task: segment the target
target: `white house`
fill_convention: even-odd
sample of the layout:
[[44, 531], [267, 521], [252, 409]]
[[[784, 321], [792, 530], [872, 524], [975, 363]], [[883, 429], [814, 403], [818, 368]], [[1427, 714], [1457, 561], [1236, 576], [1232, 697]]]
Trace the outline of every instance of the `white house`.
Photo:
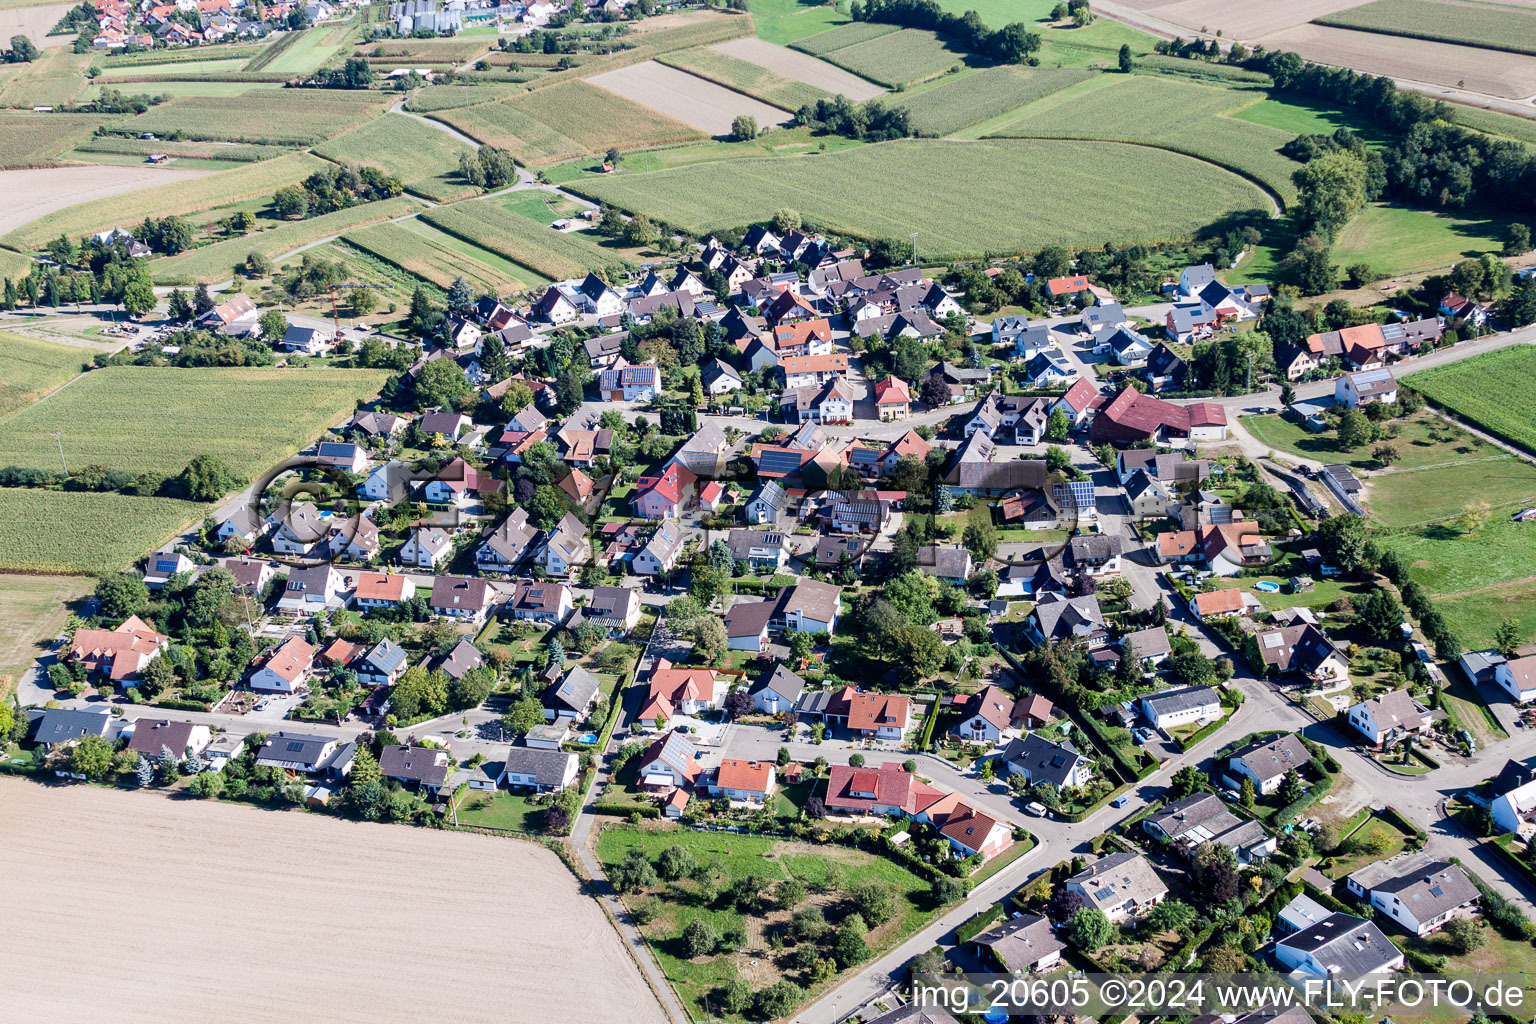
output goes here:
[[1495, 666], [1493, 678], [1497, 685], [1506, 690], [1517, 702], [1524, 703], [1536, 699], [1536, 656], [1528, 656], [1505, 661]]
[[805, 689], [805, 681], [782, 664], [776, 664], [772, 672], [757, 681], [748, 691], [753, 701], [754, 708], [761, 713], [772, 715], [791, 711]]
[[531, 789], [535, 791], [561, 791], [574, 782], [580, 761], [575, 753], [519, 747], [508, 748], [499, 781], [510, 787]]
[[1274, 947], [1275, 956], [1290, 970], [1320, 977], [1357, 977], [1394, 971], [1404, 966], [1404, 956], [1372, 922], [1349, 914], [1336, 912], [1316, 923], [1278, 940]]
[[1122, 852], [1101, 857], [1081, 872], [1066, 879], [1066, 889], [1081, 895], [1086, 906], [1098, 909], [1113, 923], [1119, 924], [1142, 916], [1166, 897], [1168, 890], [1147, 859], [1137, 854]]
[[1355, 373], [1347, 373], [1338, 379], [1335, 386], [1335, 401], [1349, 409], [1377, 402], [1392, 404], [1397, 400], [1397, 383], [1391, 369], [1384, 367]]
[[962, 707], [963, 717], [951, 729], [951, 733], [964, 741], [985, 743], [989, 745], [998, 743], [1007, 735], [1016, 735], [1017, 731], [1013, 727], [1013, 713], [1015, 698], [1006, 691], [993, 684], [971, 697]]
[[1417, 853], [1369, 864], [1348, 876], [1346, 882], [1348, 889], [1356, 896], [1369, 899], [1370, 904], [1403, 929], [1419, 936], [1430, 934], [1455, 916], [1463, 908], [1473, 906], [1481, 894], [1461, 866]]
[[1424, 732], [1431, 725], [1431, 715], [1427, 708], [1415, 701], [1407, 690], [1395, 690], [1356, 704], [1349, 709], [1348, 721], [1373, 746], [1390, 747], [1408, 736]]
[[426, 569], [436, 568], [451, 556], [453, 549], [452, 541], [448, 534], [437, 528], [414, 529], [400, 551], [399, 558], [400, 564]]
[[776, 766], [767, 761], [752, 761], [724, 758], [713, 775], [705, 784], [705, 788], [711, 796], [723, 797], [734, 802], [762, 805], [777, 789]]
[[252, 690], [286, 693], [294, 693], [307, 682], [312, 672], [315, 648], [299, 637], [292, 637], [259, 663], [248, 679], [248, 684]]
[[1221, 704], [1217, 690], [1208, 686], [1191, 686], [1162, 691], [1142, 697], [1139, 702], [1140, 709], [1154, 728], [1164, 731], [1191, 723], [1212, 721], [1221, 716]]

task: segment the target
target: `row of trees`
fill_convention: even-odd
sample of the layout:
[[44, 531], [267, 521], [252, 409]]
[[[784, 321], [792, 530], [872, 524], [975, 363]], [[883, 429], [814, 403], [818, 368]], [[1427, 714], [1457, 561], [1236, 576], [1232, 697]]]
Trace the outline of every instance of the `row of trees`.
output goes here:
[[[967, 11], [961, 16], [946, 11], [933, 0], [866, 0], [862, 3], [854, 0], [850, 12], [853, 19], [929, 30], [948, 37], [966, 50], [1003, 63], [1037, 63], [1035, 56], [1041, 45], [1040, 35], [1027, 29], [1023, 23], [1012, 22], [997, 30], [989, 29], [976, 11]], [[1086, 15], [1087, 3], [1081, 6]]]

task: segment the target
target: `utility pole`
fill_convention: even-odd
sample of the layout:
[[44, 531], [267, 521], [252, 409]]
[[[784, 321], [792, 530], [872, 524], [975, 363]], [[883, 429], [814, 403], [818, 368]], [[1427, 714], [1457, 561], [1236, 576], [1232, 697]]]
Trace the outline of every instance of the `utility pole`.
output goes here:
[[918, 236], [917, 232], [913, 232], [910, 237], [912, 242], [912, 261], [914, 267], [918, 265], [917, 248], [917, 240]]
[[1251, 391], [1253, 354], [1250, 350], [1247, 354], [1247, 373], [1245, 391]]
[[55, 436], [61, 461], [61, 465], [63, 473], [66, 477], [69, 475], [62, 445], [62, 435], [63, 431], [56, 431], [52, 433]]

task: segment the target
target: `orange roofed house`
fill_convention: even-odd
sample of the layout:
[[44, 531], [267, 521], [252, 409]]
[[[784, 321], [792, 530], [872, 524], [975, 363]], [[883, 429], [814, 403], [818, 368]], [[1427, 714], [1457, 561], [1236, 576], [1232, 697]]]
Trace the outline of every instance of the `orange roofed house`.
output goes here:
[[883, 421], [905, 419], [910, 415], [911, 395], [910, 390], [905, 381], [893, 376], [889, 376], [876, 383], [875, 388], [876, 405], [879, 418]]
[[131, 616], [114, 630], [94, 629], [77, 629], [71, 644], [69, 660], [82, 665], [91, 673], [101, 673], [120, 687], [127, 688], [139, 679], [144, 668], [167, 648], [170, 638], [157, 632], [137, 616]]
[[834, 765], [830, 770], [825, 806], [830, 813], [869, 816], [896, 816], [934, 826], [956, 852], [965, 857], [980, 853], [986, 859], [1012, 846], [1012, 829], [967, 805], [958, 794], [948, 793], [926, 784], [896, 763], [886, 763], [877, 768]]
[[679, 715], [696, 715], [706, 710], [719, 707], [726, 688], [725, 683], [709, 668], [676, 668], [666, 658], [657, 659], [651, 676], [649, 694], [639, 716], [640, 721], [658, 724]]
[[634, 504], [637, 515], [649, 519], [679, 518], [694, 494], [697, 476], [680, 463], [675, 461], [670, 463], [657, 475], [639, 477]]
[[866, 737], [901, 741], [911, 724], [911, 701], [907, 696], [859, 692], [849, 697], [847, 726], [850, 731]]
[[724, 797], [734, 802], [761, 804], [775, 793], [777, 783], [775, 766], [772, 762], [725, 759], [703, 785], [710, 795]]

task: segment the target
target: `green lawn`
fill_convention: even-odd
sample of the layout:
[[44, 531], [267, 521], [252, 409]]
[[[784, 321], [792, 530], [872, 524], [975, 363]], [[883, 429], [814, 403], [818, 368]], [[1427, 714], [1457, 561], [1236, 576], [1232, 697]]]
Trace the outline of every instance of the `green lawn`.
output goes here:
[[[1224, 579], [1215, 581], [1218, 589], [1240, 588], [1251, 592], [1267, 610], [1274, 611], [1292, 607], [1325, 608], [1341, 598], [1360, 596], [1370, 588], [1360, 583], [1314, 577], [1313, 590], [1290, 594], [1286, 576], [1263, 576]], [[1282, 589], [1275, 593], [1253, 590], [1253, 584], [1260, 581], [1276, 582]]]
[[1369, 264], [1378, 274], [1393, 275], [1448, 266], [1464, 258], [1500, 251], [1510, 223], [1509, 218], [1455, 215], [1385, 204], [1373, 204], [1354, 217], [1340, 234], [1332, 255], [1341, 268], [1358, 263]]
[[[606, 868], [618, 864], [630, 848], [641, 848], [653, 862], [664, 848], [682, 845], [697, 861], [713, 868], [713, 882], [720, 888], [737, 878], [755, 874], [771, 883], [790, 876], [803, 881], [810, 890], [828, 890], [807, 900], [824, 906], [827, 919], [835, 925], [844, 912], [840, 891], [873, 882], [893, 890], [898, 899], [897, 917], [868, 933], [869, 944], [878, 952], [892, 947], [935, 915], [927, 899], [928, 883], [900, 864], [868, 852], [837, 846], [819, 847], [761, 836], [698, 832], [678, 828], [652, 829], [620, 827], [606, 829], [597, 837], [596, 853]], [[676, 884], [681, 896], [661, 895], [660, 887], [627, 897], [631, 907], [653, 899], [659, 912], [642, 930], [667, 977], [689, 1009], [702, 1012], [704, 997], [739, 974], [758, 989], [786, 975], [804, 984], [805, 972], [787, 966], [787, 953], [772, 952], [762, 940], [763, 929], [788, 917], [784, 910], [748, 917], [700, 893], [698, 883], [686, 881]], [[740, 951], [688, 960], [676, 940], [691, 921], [701, 919], [718, 929], [743, 925], [749, 938]]]
[[[1372, 815], [1364, 824], [1341, 843], [1341, 849], [1348, 852], [1334, 858], [1334, 864], [1324, 872], [1331, 878], [1339, 879], [1367, 864], [1390, 858], [1404, 849], [1407, 836], [1383, 819]], [[1379, 835], [1384, 845], [1380, 853], [1361, 848], [1366, 840]]]
[[462, 825], [530, 832], [540, 832], [543, 809], [532, 804], [527, 797], [499, 790], [493, 794], [472, 791], [466, 795], [457, 810], [457, 820]]
[[1513, 618], [1519, 623], [1523, 636], [1536, 636], [1536, 575], [1519, 580], [1488, 587], [1467, 593], [1436, 596], [1435, 604], [1467, 649], [1483, 649], [1492, 645], [1496, 628], [1505, 618]]
[[[1215, 212], [1265, 207], [1263, 192], [1242, 178], [1202, 161], [1162, 150], [1112, 143], [999, 139], [982, 141], [910, 140], [869, 145], [819, 157], [732, 160], [650, 173], [585, 179], [569, 188], [632, 211], [643, 211], [699, 234], [768, 220], [780, 208], [791, 207], [828, 229], [866, 238], [905, 238], [916, 230], [929, 256], [1036, 250], [1047, 244], [1100, 245], [1107, 237], [1125, 241], [1186, 237], [1208, 223]], [[882, 197], [897, 193], [950, 196], [944, 204], [891, 204]], [[1075, 196], [1072, 204], [1051, 201], [1064, 192]], [[1007, 180], [1017, 185], [999, 192], [994, 183]]]
[[1387, 527], [1406, 527], [1439, 522], [1461, 515], [1465, 504], [1475, 500], [1486, 502], [1495, 511], [1492, 518], [1499, 519], [1501, 510], [1536, 502], [1536, 466], [1513, 456], [1500, 456], [1462, 464], [1382, 474], [1371, 478], [1364, 502], [1375, 518]]
[[1378, 128], [1348, 111], [1287, 94], [1285, 99], [1264, 99], [1230, 116], [1296, 134], [1331, 134], [1339, 128], [1347, 128], [1371, 145], [1385, 145], [1390, 139]]
[[36, 401], [44, 393], [58, 386], [80, 371], [83, 364], [94, 354], [94, 350], [71, 347], [8, 332], [0, 332], [0, 418]]
[[750, 0], [749, 7], [758, 36], [772, 43], [787, 44], [848, 22], [849, 18], [834, 5], [804, 3], [799, 0]]
[[[1429, 412], [1424, 412], [1405, 420], [1393, 420], [1402, 430], [1393, 442], [1400, 453], [1396, 468], [1417, 468], [1500, 456], [1500, 450]], [[1370, 452], [1376, 445], [1367, 445], [1351, 450], [1339, 448], [1335, 431], [1312, 432], [1296, 422], [1276, 414], [1241, 417], [1240, 422], [1256, 440], [1280, 452], [1321, 461], [1327, 464], [1342, 463], [1361, 470], [1382, 469]]]

